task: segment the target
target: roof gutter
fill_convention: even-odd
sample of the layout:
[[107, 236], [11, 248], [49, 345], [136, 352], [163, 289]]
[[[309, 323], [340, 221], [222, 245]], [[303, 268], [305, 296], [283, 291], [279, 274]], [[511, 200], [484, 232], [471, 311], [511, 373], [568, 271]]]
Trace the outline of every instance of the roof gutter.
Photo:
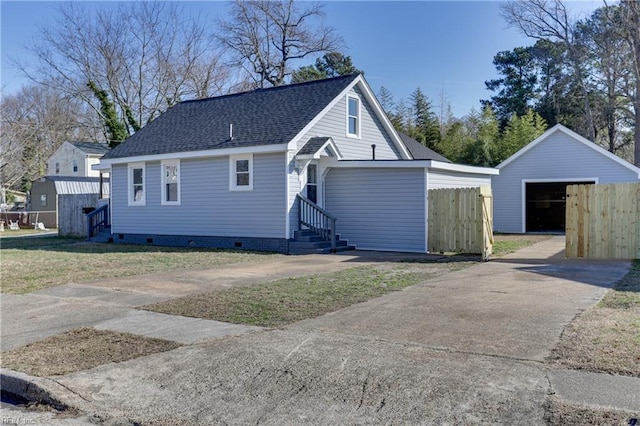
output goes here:
[[102, 158], [99, 165], [93, 167], [94, 170], [105, 170], [116, 164], [123, 164], [137, 162], [160, 161], [164, 160], [187, 159], [210, 157], [219, 157], [240, 154], [247, 154], [274, 153], [287, 151], [288, 143], [245, 147], [239, 148], [229, 148], [206, 150], [180, 152], [150, 155], [132, 156], [106, 159]]
[[427, 168], [437, 170], [451, 171], [475, 174], [490, 175], [498, 175], [500, 170], [493, 168], [472, 166], [457, 164], [443, 162], [435, 160], [333, 160], [328, 165], [329, 167], [340, 168], [396, 168], [400, 169], [409, 168]]

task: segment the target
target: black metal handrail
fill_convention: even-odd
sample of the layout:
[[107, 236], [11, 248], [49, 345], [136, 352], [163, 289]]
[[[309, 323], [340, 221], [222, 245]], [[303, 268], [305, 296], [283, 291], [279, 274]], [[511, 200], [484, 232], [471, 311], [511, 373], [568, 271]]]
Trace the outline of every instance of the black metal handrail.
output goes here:
[[337, 218], [332, 215], [313, 202], [298, 193], [298, 228], [301, 229], [304, 225], [326, 241], [330, 241], [332, 251], [336, 250], [336, 222]]
[[86, 214], [87, 228], [87, 240], [97, 235], [101, 231], [110, 226], [109, 204], [106, 204]]

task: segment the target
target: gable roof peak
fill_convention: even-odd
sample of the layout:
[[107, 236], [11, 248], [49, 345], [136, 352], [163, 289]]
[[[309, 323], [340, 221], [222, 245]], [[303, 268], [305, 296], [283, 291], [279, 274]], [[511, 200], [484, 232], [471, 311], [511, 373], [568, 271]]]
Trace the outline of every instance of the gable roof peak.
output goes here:
[[552, 135], [558, 132], [562, 132], [574, 140], [591, 149], [610, 159], [632, 171], [637, 174], [640, 179], [640, 168], [632, 164], [620, 157], [608, 151], [602, 147], [561, 124], [557, 123], [537, 138], [526, 145], [501, 163], [496, 166], [497, 169], [501, 169], [508, 165], [539, 144], [547, 139]]
[[[358, 83], [360, 74], [349, 75], [289, 85], [285, 85], [197, 100], [183, 101], [170, 108], [104, 156], [105, 160], [111, 159], [213, 150], [229, 148], [243, 148], [283, 144], [287, 144], [328, 105], [347, 89]], [[230, 138], [230, 124], [233, 124], [233, 139]]]

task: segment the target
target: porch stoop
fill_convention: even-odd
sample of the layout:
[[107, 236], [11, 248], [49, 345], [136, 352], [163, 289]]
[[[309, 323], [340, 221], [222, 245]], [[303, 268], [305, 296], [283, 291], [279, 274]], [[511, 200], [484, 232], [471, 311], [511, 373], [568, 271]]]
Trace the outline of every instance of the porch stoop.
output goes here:
[[289, 244], [289, 254], [297, 255], [306, 254], [325, 254], [335, 252], [341, 252], [351, 250], [355, 250], [355, 246], [349, 245], [347, 240], [341, 240], [339, 234], [336, 234], [336, 246], [335, 251], [332, 251], [331, 242], [324, 239], [311, 230], [296, 230], [294, 234], [294, 239]]

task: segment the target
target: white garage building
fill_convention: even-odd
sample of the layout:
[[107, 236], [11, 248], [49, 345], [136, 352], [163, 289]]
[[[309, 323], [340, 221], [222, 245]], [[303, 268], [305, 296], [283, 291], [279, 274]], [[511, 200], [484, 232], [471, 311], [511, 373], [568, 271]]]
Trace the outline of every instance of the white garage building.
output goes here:
[[544, 232], [565, 232], [565, 202], [566, 186], [570, 184], [640, 182], [640, 169], [563, 126], [558, 124], [498, 165], [499, 175], [492, 176], [492, 187], [494, 198], [494, 231], [505, 233]]

